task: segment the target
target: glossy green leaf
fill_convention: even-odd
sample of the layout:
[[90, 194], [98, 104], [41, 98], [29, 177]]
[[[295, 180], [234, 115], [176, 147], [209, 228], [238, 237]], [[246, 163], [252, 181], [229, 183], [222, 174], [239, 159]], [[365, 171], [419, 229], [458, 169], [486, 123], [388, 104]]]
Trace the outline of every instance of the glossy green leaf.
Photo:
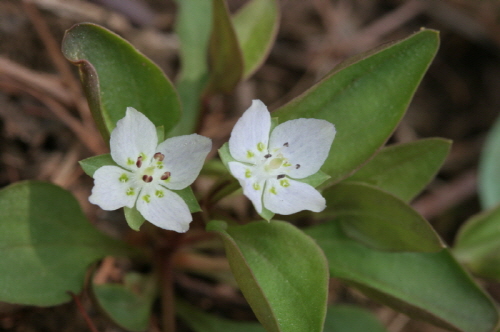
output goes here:
[[107, 314], [112, 320], [122, 327], [130, 331], [144, 331], [148, 328], [153, 302], [156, 296], [156, 284], [153, 278], [136, 273], [129, 273], [124, 278], [124, 284], [101, 284], [99, 285], [93, 284], [93, 291], [99, 305]]
[[94, 174], [96, 170], [103, 166], [111, 166], [109, 165], [117, 166], [117, 165], [112, 158], [110, 154], [102, 154], [104, 155], [100, 155], [87, 158], [80, 161], [79, 162], [80, 165], [86, 174], [92, 177], [93, 177]]
[[323, 332], [387, 332], [387, 330], [375, 316], [365, 309], [351, 305], [333, 305], [328, 308]]
[[195, 132], [197, 123], [199, 119], [202, 94], [207, 82], [208, 76], [208, 65], [207, 58], [208, 48], [212, 23], [212, 5], [211, 1], [205, 0], [177, 0], [178, 11], [175, 29], [179, 39], [180, 45], [180, 53], [181, 71], [178, 79], [176, 85], [183, 108], [183, 114], [181, 119], [171, 134], [171, 136], [189, 134]]
[[313, 237], [324, 252], [328, 259], [331, 276], [343, 280], [364, 292], [370, 297], [388, 305], [415, 318], [424, 319], [436, 324], [453, 330], [469, 332], [489, 332], [493, 330], [499, 319], [495, 305], [453, 258], [447, 249], [436, 253], [407, 253], [385, 252], [374, 250], [346, 236], [338, 223], [333, 221], [309, 229], [305, 232]]
[[69, 192], [49, 183], [29, 181], [14, 184], [5, 188], [0, 191], [0, 270], [0, 301], [30, 305], [47, 306], [55, 305], [72, 300], [68, 292], [78, 293], [83, 287], [86, 271], [90, 264], [107, 255], [124, 255], [130, 253], [125, 245], [104, 235], [91, 226], [83, 214], [76, 200]]
[[265, 330], [258, 322], [244, 322], [225, 319], [203, 312], [183, 302], [178, 301], [176, 305], [177, 312], [181, 319], [195, 332], [265, 332]]
[[415, 197], [431, 180], [436, 174], [443, 163], [450, 149], [451, 141], [438, 138], [431, 138], [387, 147], [381, 150], [377, 155], [354, 174], [345, 181], [352, 181], [363, 182], [375, 186], [396, 196], [405, 201], [409, 201]]
[[285, 332], [322, 331], [326, 310], [328, 272], [324, 255], [311, 238], [295, 227], [288, 223], [277, 221], [267, 222], [263, 221], [250, 223], [243, 226], [229, 226], [221, 221], [211, 221], [207, 226], [207, 230], [219, 233], [222, 237], [229, 262], [236, 280], [256, 316], [268, 332], [280, 331]]
[[350, 183], [341, 183], [324, 191], [323, 195], [327, 202], [327, 207], [323, 214], [333, 217], [338, 221], [347, 235], [369, 246], [380, 250], [403, 251], [434, 252], [442, 250], [444, 246], [439, 237], [427, 221], [423, 218], [405, 202], [394, 196], [366, 184], [354, 182]]
[[303, 94], [273, 113], [281, 122], [298, 118], [312, 118], [325, 119], [335, 125], [337, 133], [328, 157], [322, 170], [331, 176], [331, 183], [336, 182], [347, 176], [366, 161], [389, 137], [401, 119], [415, 91], [432, 60], [437, 50], [439, 41], [437, 31], [423, 30], [406, 39], [355, 57], [340, 65], [321, 81]]
[[479, 179], [478, 184], [479, 186], [478, 191], [481, 203], [484, 208], [490, 208], [500, 203], [500, 125], [500, 119], [499, 117], [490, 131], [483, 149], [479, 166]]
[[460, 230], [453, 249], [453, 253], [458, 260], [469, 268], [473, 272], [478, 275], [500, 281], [500, 205], [490, 210], [477, 215], [468, 220]]
[[251, 0], [233, 16], [233, 20], [234, 28], [242, 51], [244, 67], [244, 77], [247, 78], [260, 66], [269, 52], [277, 33], [279, 25], [279, 3], [275, 0]]
[[212, 32], [209, 47], [209, 64], [210, 72], [207, 90], [210, 94], [217, 93], [227, 93], [231, 92], [242, 77], [244, 67], [242, 53], [236, 35], [226, 4], [225, 0], [212, 0]]
[[174, 87], [158, 67], [126, 41], [117, 35], [102, 27], [89, 23], [82, 23], [74, 26], [66, 32], [62, 45], [62, 50], [67, 59], [79, 67], [80, 74], [85, 92], [92, 114], [105, 141], [109, 141], [109, 136], [117, 121], [124, 117], [127, 107], [131, 106], [143, 113], [157, 126], [163, 126], [166, 132], [173, 128], [179, 119], [181, 111], [180, 102]]

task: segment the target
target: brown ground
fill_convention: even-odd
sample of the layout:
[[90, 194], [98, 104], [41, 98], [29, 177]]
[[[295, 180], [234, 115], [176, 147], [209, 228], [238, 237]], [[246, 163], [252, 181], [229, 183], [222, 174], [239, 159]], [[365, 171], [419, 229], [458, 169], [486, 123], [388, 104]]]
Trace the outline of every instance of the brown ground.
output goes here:
[[[439, 136], [452, 139], [454, 143], [451, 153], [441, 172], [429, 188], [413, 205], [430, 220], [449, 244], [459, 225], [469, 216], [479, 211], [476, 192], [476, 171], [481, 148], [488, 130], [497, 116], [500, 102], [500, 3], [496, 1], [439, 0], [379, 0], [373, 1], [281, 0], [282, 20], [278, 38], [266, 63], [249, 81], [240, 84], [232, 95], [214, 100], [211, 105], [224, 112], [215, 114], [210, 121], [227, 131], [212, 130], [215, 126], [205, 127], [205, 133], [222, 143], [232, 126], [232, 114], [246, 109], [251, 99], [260, 98], [273, 109], [281, 105], [309, 87], [343, 59], [388, 41], [405, 37], [423, 27], [440, 30], [442, 43], [438, 54], [403, 121], [393, 137], [392, 142], [403, 142], [425, 137]], [[84, 210], [92, 221], [98, 220], [97, 209], [87, 202], [92, 181], [81, 171], [77, 161], [103, 150], [103, 143], [83, 133], [74, 134], [89, 124], [84, 122], [73, 123], [67, 115], [77, 116], [86, 109], [74, 75], [67, 72], [67, 64], [58, 51], [64, 30], [79, 22], [90, 21], [103, 25], [122, 35], [161, 66], [170, 78], [174, 79], [178, 66], [178, 44], [172, 32], [176, 8], [172, 0], [122, 1], [120, 10], [113, 8], [111, 0], [90, 1], [68, 0], [33, 0], [34, 6], [25, 6], [20, 0], [1, 0], [0, 5], [0, 187], [25, 179], [48, 180], [70, 190], [78, 197]], [[0, 331], [87, 331], [86, 326], [73, 303], [51, 308], [40, 308], [0, 305]], [[226, 294], [223, 286], [206, 285], [194, 278], [180, 277], [178, 285], [179, 291], [207, 307], [225, 314], [234, 319], [248, 319], [250, 314], [237, 293]], [[441, 331], [423, 323], [411, 321], [387, 308], [372, 304], [360, 295], [334, 283], [331, 288], [339, 291], [333, 297], [369, 305], [391, 331]], [[121, 331], [116, 326], [87, 306], [102, 331]], [[232, 9], [238, 8], [244, 0], [228, 0]], [[491, 292], [500, 294], [497, 285], [490, 285]], [[223, 114], [230, 120], [223, 123], [219, 114]], [[141, 10], [131, 8], [139, 3]]]

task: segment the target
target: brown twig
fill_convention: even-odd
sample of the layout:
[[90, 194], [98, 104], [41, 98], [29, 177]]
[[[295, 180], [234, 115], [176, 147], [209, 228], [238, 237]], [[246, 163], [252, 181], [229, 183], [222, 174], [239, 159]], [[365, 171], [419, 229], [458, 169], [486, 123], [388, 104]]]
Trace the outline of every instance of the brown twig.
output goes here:
[[61, 52], [59, 44], [55, 39], [50, 30], [45, 20], [40, 13], [35, 5], [29, 0], [23, 0], [23, 5], [26, 13], [33, 25], [39, 37], [45, 46], [49, 56], [57, 70], [61, 74], [61, 79], [68, 88], [73, 99], [75, 106], [77, 109], [84, 124], [88, 125], [92, 123], [91, 115], [86, 103], [83, 100], [83, 94], [79, 83], [74, 76], [71, 70], [68, 62]]
[[477, 174], [476, 170], [468, 170], [460, 175], [450, 182], [442, 185], [433, 190], [428, 194], [423, 196], [415, 201], [412, 205], [419, 213], [427, 219], [430, 219], [437, 216], [453, 206], [461, 202], [475, 194], [477, 187]]
[[84, 319], [88, 327], [91, 332], [99, 332], [98, 330], [88, 315], [86, 311], [81, 303], [79, 296], [78, 296], [72, 292], [68, 291], [68, 293], [73, 299], [78, 309], [78, 310]]
[[95, 129], [89, 127], [85, 127], [80, 121], [71, 115], [65, 107], [53, 98], [34, 89], [20, 85], [14, 82], [8, 82], [0, 80], [0, 86], [8, 90], [27, 93], [42, 102], [55, 115], [65, 124], [70, 128], [86, 147], [95, 154], [101, 154], [107, 152], [99, 139], [100, 136], [97, 133]]

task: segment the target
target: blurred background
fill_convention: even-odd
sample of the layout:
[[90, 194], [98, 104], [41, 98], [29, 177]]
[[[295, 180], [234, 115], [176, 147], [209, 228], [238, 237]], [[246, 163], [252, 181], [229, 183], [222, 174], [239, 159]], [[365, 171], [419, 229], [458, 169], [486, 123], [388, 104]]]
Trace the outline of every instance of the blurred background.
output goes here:
[[[454, 141], [449, 157], [435, 180], [412, 205], [429, 219], [444, 239], [451, 244], [459, 225], [470, 216], [480, 211], [476, 192], [478, 160], [488, 131], [497, 117], [500, 109], [500, 2], [492, 0], [473, 1], [467, 0], [371, 0], [280, 0], [282, 16], [277, 40], [263, 66], [247, 81], [240, 83], [232, 95], [215, 97], [210, 102], [210, 112], [200, 132], [214, 139], [215, 145], [223, 143], [228, 137], [236, 118], [258, 97], [274, 110], [310, 87], [344, 59], [390, 41], [403, 38], [424, 27], [439, 30], [441, 34], [441, 47], [405, 116], [389, 143], [400, 143], [426, 137], [445, 137]], [[172, 0], [1, 0], [0, 5], [0, 188], [17, 181], [35, 179], [53, 182], [73, 192], [91, 221], [98, 219], [98, 208], [87, 203], [92, 181], [79, 167], [77, 161], [107, 150], [92, 125], [80, 87], [76, 68], [71, 66], [60, 53], [60, 44], [65, 30], [80, 22], [93, 22], [104, 26], [122, 36], [159, 65], [173, 82], [179, 69], [179, 44], [174, 31], [177, 4]], [[0, 331], [85, 331], [86, 327], [73, 303], [52, 308], [34, 308], [0, 304]], [[192, 280], [179, 285], [180, 291], [191, 288], [208, 310], [222, 312], [231, 319], [252, 319], [240, 295], [226, 294], [219, 285], [201, 286]], [[391, 331], [443, 331], [424, 323], [409, 321], [405, 316], [371, 302], [358, 293], [346, 289], [332, 281], [332, 302], [346, 300], [370, 307]], [[121, 331], [102, 316], [102, 331]], [[487, 284], [488, 289], [495, 297], [500, 298], [500, 288], [495, 284]], [[246, 1], [228, 0], [231, 11], [236, 11]]]

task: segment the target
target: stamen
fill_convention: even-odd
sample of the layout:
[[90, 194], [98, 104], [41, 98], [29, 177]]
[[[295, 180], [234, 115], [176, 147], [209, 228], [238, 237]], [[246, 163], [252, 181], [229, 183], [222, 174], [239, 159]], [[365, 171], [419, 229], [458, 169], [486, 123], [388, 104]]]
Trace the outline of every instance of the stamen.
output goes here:
[[281, 174], [277, 176], [277, 179], [283, 179], [285, 176], [285, 174]]
[[168, 180], [170, 178], [171, 174], [171, 172], [166, 172], [161, 176], [161, 180]]
[[289, 147], [289, 143], [287, 142], [283, 144], [283, 146], [288, 147]]
[[273, 156], [270, 154], [266, 154], [264, 157], [267, 159]]
[[140, 167], [141, 169], [142, 163], [143, 158], [141, 154], [137, 159], [136, 164], [136, 165], [139, 169]]
[[298, 169], [302, 166], [300, 164], [296, 164], [295, 168]]
[[144, 176], [143, 174], [142, 180], [147, 183], [149, 183], [153, 181], [153, 177], [150, 175], [145, 174]]
[[153, 158], [159, 161], [163, 161], [165, 157], [162, 153], [158, 152], [156, 153], [155, 153]]

